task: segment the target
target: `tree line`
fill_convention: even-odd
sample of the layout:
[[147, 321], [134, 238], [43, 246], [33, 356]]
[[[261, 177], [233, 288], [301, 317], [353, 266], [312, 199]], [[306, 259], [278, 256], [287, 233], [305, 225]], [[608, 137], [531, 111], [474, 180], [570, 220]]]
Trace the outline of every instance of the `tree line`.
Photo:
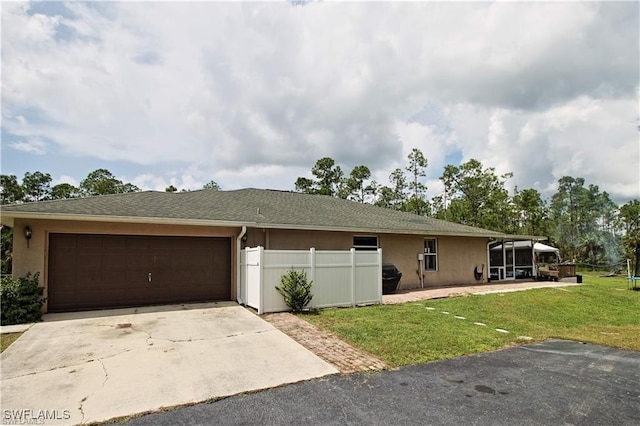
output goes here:
[[[52, 178], [50, 174], [37, 171], [33, 173], [26, 172], [20, 183], [15, 175], [0, 175], [0, 190], [1, 204], [7, 204], [62, 199], [135, 192], [141, 191], [139, 187], [131, 183], [117, 179], [109, 170], [100, 168], [91, 172], [80, 183], [78, 187], [67, 183], [63, 183], [51, 186]], [[204, 185], [202, 189], [220, 190], [220, 186], [213, 180]], [[175, 192], [179, 190], [173, 184], [165, 188], [165, 192]]]
[[[52, 178], [50, 174], [38, 171], [25, 173], [21, 181], [14, 175], [0, 175], [0, 204], [9, 204], [94, 196], [125, 193], [137, 192], [141, 189], [134, 184], [117, 179], [108, 169], [98, 169], [91, 172], [80, 183], [77, 187], [68, 183], [63, 183], [52, 186]], [[2, 225], [0, 247], [0, 270], [2, 274], [10, 274], [12, 257], [12, 229]], [[220, 186], [213, 180], [204, 185], [202, 189], [213, 190], [220, 190]], [[171, 185], [164, 190], [168, 192], [175, 192], [179, 189]]]
[[486, 167], [478, 160], [472, 159], [458, 166], [446, 165], [440, 178], [444, 191], [428, 200], [424, 181], [428, 161], [419, 149], [414, 148], [408, 156], [405, 167], [393, 170], [389, 177], [389, 185], [381, 185], [371, 178], [370, 169], [364, 165], [355, 166], [347, 175], [331, 157], [320, 158], [311, 169], [312, 178], [298, 177], [294, 184], [297, 192], [326, 195], [403, 211], [510, 234], [549, 237], [549, 243], [559, 248], [564, 259], [587, 266], [623, 270], [626, 258], [633, 259], [637, 276], [640, 259], [640, 203], [636, 198], [621, 206], [612, 201], [609, 194], [593, 184], [586, 184], [584, 178], [565, 176], [558, 180], [557, 189], [550, 199], [546, 199], [534, 188], [507, 190], [506, 185], [513, 173], [498, 175], [493, 167]]
[[[566, 176], [559, 179], [556, 191], [548, 201], [535, 189], [514, 189], [510, 194], [505, 185], [514, 173], [497, 175], [494, 168], [483, 166], [479, 160], [472, 159], [458, 166], [446, 165], [440, 178], [444, 188], [441, 194], [427, 200], [425, 180], [428, 161], [419, 149], [414, 148], [408, 156], [405, 167], [393, 170], [389, 177], [389, 185], [381, 185], [371, 178], [370, 169], [364, 165], [355, 166], [347, 175], [331, 157], [320, 158], [311, 169], [312, 178], [297, 177], [294, 190], [305, 193], [326, 195], [403, 211], [510, 234], [547, 236], [550, 243], [560, 249], [564, 259], [574, 260], [580, 264], [622, 269], [626, 258], [634, 259], [637, 276], [640, 260], [640, 201], [635, 199], [621, 206], [613, 202], [607, 192], [592, 184], [587, 185], [583, 178]], [[96, 169], [80, 182], [78, 188], [65, 182], [51, 187], [51, 174], [40, 172], [26, 173], [20, 183], [15, 175], [0, 175], [0, 195], [2, 204], [27, 202], [135, 192], [141, 189], [131, 183], [120, 181], [107, 169]], [[11, 251], [11, 230], [3, 226], [1, 247], [2, 273], [10, 273]], [[202, 189], [215, 190], [222, 189], [214, 180], [204, 185]], [[165, 191], [174, 192], [179, 190], [171, 184]]]

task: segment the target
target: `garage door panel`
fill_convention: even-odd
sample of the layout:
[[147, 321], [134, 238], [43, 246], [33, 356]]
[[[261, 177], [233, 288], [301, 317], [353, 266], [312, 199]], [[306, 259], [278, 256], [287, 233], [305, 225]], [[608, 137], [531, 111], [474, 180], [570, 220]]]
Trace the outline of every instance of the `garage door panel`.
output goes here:
[[222, 262], [218, 260], [216, 263], [214, 263], [212, 270], [217, 273], [223, 272], [224, 273], [228, 273], [230, 272], [228, 268], [226, 266], [226, 262]]
[[182, 238], [174, 237], [172, 242], [170, 237], [158, 237], [153, 239], [153, 240], [149, 242], [149, 249], [154, 250], [176, 250], [181, 248], [181, 244]]
[[101, 251], [78, 251], [76, 256], [76, 267], [79, 270], [97, 270], [101, 269], [102, 261]]
[[77, 249], [77, 240], [74, 234], [73, 238], [63, 234], [58, 234], [59, 238], [50, 241], [50, 248], [55, 250], [68, 249]]
[[102, 238], [102, 249], [104, 250], [123, 251], [127, 249], [127, 239], [130, 237], [122, 236], [113, 236], [113, 238]]
[[188, 287], [173, 286], [171, 289], [171, 297], [178, 300], [187, 301], [192, 297], [201, 298], [210, 297], [211, 291], [208, 286], [192, 286]]
[[114, 290], [108, 290], [106, 291], [98, 289], [86, 288], [87, 289], [78, 290], [76, 293], [76, 298], [81, 300], [86, 301], [82, 307], [86, 307], [95, 306], [99, 305], [102, 301], [112, 299], [108, 297]]
[[138, 288], [129, 288], [119, 289], [117, 293], [119, 300], [123, 301], [123, 302], [131, 300], [136, 301], [144, 302], [148, 296], [148, 290], [144, 288]]
[[127, 264], [127, 257], [125, 252], [121, 251], [117, 252], [103, 252], [101, 255], [101, 263], [109, 266], [104, 269], [110, 270], [121, 271], [126, 270]]
[[184, 268], [190, 266], [192, 262], [188, 253], [183, 253], [182, 251], [173, 256], [172, 255], [171, 266], [173, 267]]
[[61, 267], [75, 268], [75, 262], [77, 250], [74, 246], [73, 248], [64, 247], [62, 248], [55, 248], [57, 249], [50, 248], [50, 263], [54, 263]]
[[78, 271], [75, 278], [76, 282], [80, 284], [80, 288], [95, 286], [99, 287], [102, 282], [102, 271], [98, 269], [99, 270], [86, 270]]
[[212, 267], [216, 264], [217, 259], [209, 253], [203, 254], [197, 253], [188, 259], [191, 266], [196, 267]]
[[102, 240], [101, 236], [91, 235], [79, 235], [77, 241], [77, 248], [80, 250], [102, 250]]
[[60, 261], [64, 261], [67, 259], [75, 259], [77, 251], [77, 247], [50, 247], [50, 253], [51, 255], [50, 260], [55, 261], [59, 259]]
[[114, 269], [107, 269], [102, 271], [101, 278], [101, 282], [106, 283], [116, 283], [120, 281], [123, 281], [123, 271]]
[[[77, 276], [75, 271], [69, 273], [59, 273], [55, 275], [55, 280], [50, 276], [49, 285], [50, 287], [55, 286], [57, 291], [73, 291], [75, 288], [75, 284]], [[51, 293], [51, 288], [48, 292]]]
[[151, 261], [154, 266], [155, 267], [160, 268], [167, 267], [167, 268], [171, 266], [172, 258], [172, 257], [169, 253], [155, 252], [154, 250], [153, 255]]
[[68, 291], [70, 290], [58, 290], [56, 294], [56, 304], [64, 308], [69, 308], [73, 306], [75, 302], [76, 298], [76, 294], [74, 290]]
[[150, 261], [149, 254], [146, 252], [135, 249], [135, 250], [131, 251], [127, 251], [124, 253], [126, 257], [126, 263], [128, 268], [148, 268], [150, 265]]
[[[231, 240], [227, 238], [169, 237], [57, 234], [50, 234], [48, 298], [50, 311], [73, 310], [108, 307], [131, 306], [159, 303], [173, 303], [218, 300], [229, 300], [231, 291]], [[149, 283], [149, 272], [152, 278]]]
[[148, 283], [148, 276], [149, 272], [148, 268], [141, 268], [137, 269], [127, 269], [123, 275], [120, 280], [127, 287], [146, 287]]
[[214, 300], [228, 300], [230, 297], [230, 289], [216, 288], [215, 287], [213, 296]]
[[149, 241], [148, 237], [144, 237], [128, 236], [129, 237], [124, 237], [126, 242], [126, 250], [149, 250]]

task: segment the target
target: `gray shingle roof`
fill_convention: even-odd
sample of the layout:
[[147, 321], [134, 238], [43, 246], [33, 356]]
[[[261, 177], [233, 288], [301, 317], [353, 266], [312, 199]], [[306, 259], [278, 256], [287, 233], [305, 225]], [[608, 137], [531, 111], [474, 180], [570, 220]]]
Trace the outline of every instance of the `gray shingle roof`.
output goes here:
[[365, 232], [446, 235], [459, 235], [497, 237], [504, 235], [493, 231], [452, 223], [436, 219], [331, 197], [273, 190], [255, 189], [242, 189], [231, 191], [218, 191], [204, 190], [172, 193], [151, 191], [10, 205], [2, 206], [2, 216], [10, 218], [21, 217], [49, 217], [74, 219], [101, 218], [105, 220], [129, 218], [136, 221], [159, 219], [186, 223], [192, 221], [209, 222], [213, 225], [225, 222], [239, 226], [243, 225], [270, 228], [338, 230]]

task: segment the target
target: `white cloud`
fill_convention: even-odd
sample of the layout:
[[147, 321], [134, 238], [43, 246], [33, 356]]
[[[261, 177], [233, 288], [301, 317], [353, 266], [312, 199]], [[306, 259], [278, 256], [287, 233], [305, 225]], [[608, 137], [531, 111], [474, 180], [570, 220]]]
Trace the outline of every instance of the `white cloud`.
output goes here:
[[71, 176], [66, 175], [62, 175], [54, 181], [54, 186], [60, 184], [66, 183], [76, 187], [80, 186], [79, 185], [79, 181], [73, 177]]
[[[394, 167], [402, 167], [412, 146], [420, 147], [429, 161], [427, 183], [434, 192], [443, 166], [458, 152], [464, 161], [474, 157], [501, 173], [514, 171], [513, 185], [548, 190], [564, 172], [580, 175], [618, 197], [640, 196], [633, 170], [638, 164], [636, 127], [638, 78], [638, 34], [638, 3], [435, 3], [321, 3], [295, 7], [286, 2], [269, 3], [169, 2], [71, 2], [58, 5], [67, 12], [51, 15], [27, 3], [5, 3], [2, 10], [3, 42], [2, 103], [3, 129], [10, 137], [9, 146], [33, 140], [46, 140], [49, 152], [144, 166], [145, 172], [133, 180], [138, 186], [163, 190], [167, 185], [195, 189], [214, 178], [225, 188], [271, 185], [287, 189], [321, 157], [331, 156], [346, 169], [362, 163], [370, 167], [376, 179], [384, 183]], [[148, 170], [169, 167], [178, 173]]]
[[46, 154], [46, 145], [43, 141], [36, 139], [31, 139], [27, 140], [10, 142], [8, 146], [16, 150], [39, 155], [43, 155]]
[[455, 144], [464, 152], [464, 159], [477, 158], [487, 166], [495, 167], [498, 174], [513, 172], [514, 176], [510, 183], [521, 188], [534, 187], [549, 197], [556, 188], [558, 179], [564, 176], [584, 177], [587, 183], [595, 184], [617, 197], [629, 199], [639, 195], [638, 167], [640, 163], [640, 149], [634, 113], [637, 106], [635, 101], [623, 99], [594, 99], [583, 96], [554, 108], [542, 111], [527, 111], [481, 108], [459, 107], [450, 111], [450, 118], [457, 131]]

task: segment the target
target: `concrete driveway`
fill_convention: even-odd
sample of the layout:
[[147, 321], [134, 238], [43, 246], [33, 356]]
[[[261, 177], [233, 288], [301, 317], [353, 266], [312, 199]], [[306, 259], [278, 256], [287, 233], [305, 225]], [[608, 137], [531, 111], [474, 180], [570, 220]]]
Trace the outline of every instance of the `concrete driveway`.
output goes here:
[[44, 424], [75, 424], [99, 421], [158, 409], [162, 407], [193, 403], [249, 391], [267, 388], [337, 373], [336, 369], [245, 308], [229, 302], [192, 305], [184, 305], [45, 315], [45, 322], [37, 323], [1, 355], [1, 399], [3, 422], [26, 424], [29, 419], [45, 418]]

